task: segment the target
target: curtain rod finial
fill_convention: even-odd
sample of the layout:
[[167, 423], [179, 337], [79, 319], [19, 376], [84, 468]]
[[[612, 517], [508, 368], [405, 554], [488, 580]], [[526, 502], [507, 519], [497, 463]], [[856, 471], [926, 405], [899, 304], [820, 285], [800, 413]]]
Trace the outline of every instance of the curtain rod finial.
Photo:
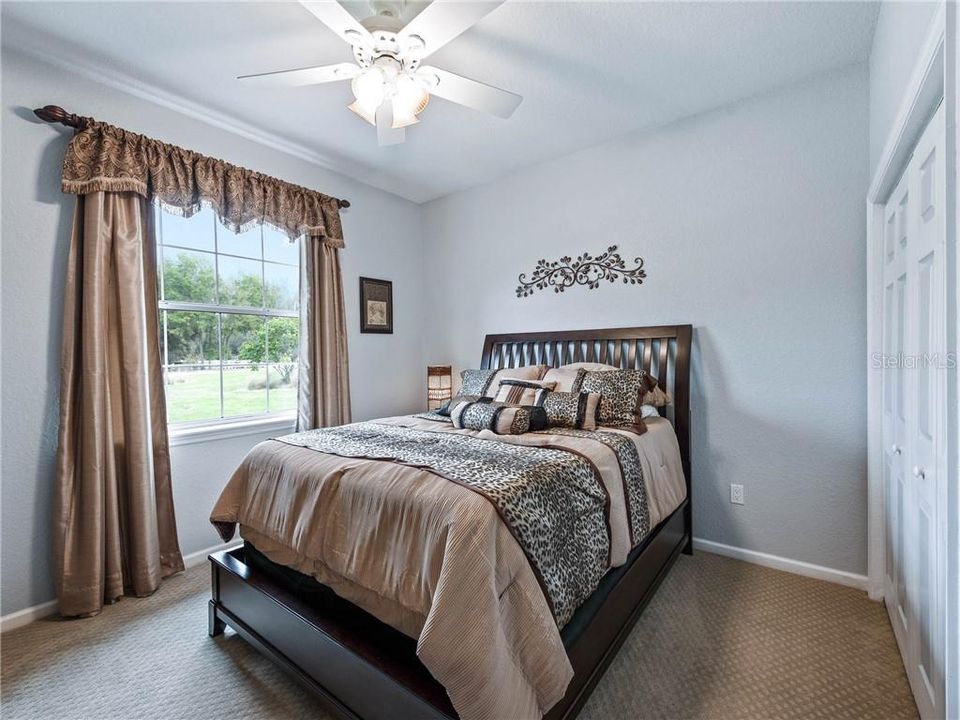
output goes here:
[[36, 116], [45, 122], [56, 123], [60, 123], [67, 126], [81, 129], [87, 125], [87, 119], [79, 116], [75, 114], [66, 112], [63, 108], [55, 105], [47, 105], [33, 111]]
[[338, 202], [339, 207], [343, 209], [348, 208], [352, 205], [351, 204], [348, 200], [343, 199], [339, 199]]

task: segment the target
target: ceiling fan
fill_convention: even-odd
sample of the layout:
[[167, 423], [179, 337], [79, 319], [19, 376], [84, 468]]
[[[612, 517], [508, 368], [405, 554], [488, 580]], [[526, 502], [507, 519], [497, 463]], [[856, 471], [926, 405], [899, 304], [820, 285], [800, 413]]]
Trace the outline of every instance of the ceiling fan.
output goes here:
[[405, 138], [404, 128], [418, 122], [432, 95], [503, 118], [508, 118], [523, 100], [521, 96], [438, 68], [420, 64], [423, 60], [465, 31], [501, 4], [504, 0], [477, 1], [435, 0], [406, 24], [400, 19], [406, 3], [376, 1], [369, 3], [374, 14], [360, 22], [336, 0], [301, 1], [302, 5], [352, 47], [355, 63], [342, 63], [241, 76], [240, 80], [272, 86], [298, 87], [350, 79], [355, 101], [347, 107], [376, 128], [380, 146], [402, 143]]

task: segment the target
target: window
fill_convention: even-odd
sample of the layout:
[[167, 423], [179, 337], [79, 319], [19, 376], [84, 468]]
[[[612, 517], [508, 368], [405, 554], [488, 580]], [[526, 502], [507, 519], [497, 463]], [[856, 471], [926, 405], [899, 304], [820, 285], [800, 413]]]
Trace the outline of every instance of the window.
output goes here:
[[189, 219], [157, 210], [157, 242], [159, 273], [160, 338], [169, 423], [195, 423], [279, 413], [290, 414], [296, 408], [299, 337], [299, 242], [291, 243], [286, 235], [261, 225], [237, 235], [220, 225], [212, 210], [206, 208]]

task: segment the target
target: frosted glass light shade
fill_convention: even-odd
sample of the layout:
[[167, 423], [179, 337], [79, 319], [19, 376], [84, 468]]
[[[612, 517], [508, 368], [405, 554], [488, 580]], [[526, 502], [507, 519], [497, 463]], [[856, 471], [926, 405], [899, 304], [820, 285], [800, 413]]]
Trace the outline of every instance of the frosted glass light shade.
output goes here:
[[376, 125], [376, 112], [386, 97], [387, 87], [383, 73], [377, 66], [365, 70], [352, 79], [351, 89], [357, 101], [347, 107], [372, 125]]
[[395, 92], [393, 98], [393, 128], [401, 128], [419, 122], [418, 115], [425, 109], [429, 101], [429, 94], [418, 82], [408, 75], [400, 75], [395, 82]]

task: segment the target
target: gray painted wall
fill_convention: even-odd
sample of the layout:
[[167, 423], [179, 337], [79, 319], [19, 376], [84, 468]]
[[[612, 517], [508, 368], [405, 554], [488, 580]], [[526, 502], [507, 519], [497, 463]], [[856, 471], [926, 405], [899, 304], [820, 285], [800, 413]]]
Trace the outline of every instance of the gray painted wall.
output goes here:
[[[477, 364], [483, 334], [494, 331], [681, 322], [695, 323], [694, 474], [698, 536], [854, 572], [865, 570], [863, 199], [868, 161], [866, 68], [853, 68], [647, 133], [624, 138], [421, 207], [133, 96], [4, 50], [2, 61], [3, 102], [2, 309], [2, 585], [0, 614], [51, 600], [49, 528], [57, 420], [62, 283], [73, 199], [60, 195], [58, 181], [67, 132], [34, 122], [28, 108], [53, 102], [348, 199], [355, 207], [343, 215], [348, 248], [343, 254], [355, 419], [413, 411], [423, 404], [423, 363], [449, 361], [461, 367]], [[188, 554], [218, 542], [206, 515], [227, 476], [259, 436], [173, 447], [174, 490], [182, 548]], [[512, 296], [517, 274], [541, 258], [610, 245], [644, 256], [651, 276], [641, 289], [614, 287], [518, 300]], [[360, 274], [395, 280], [395, 335], [358, 334], [357, 279]], [[746, 506], [727, 503], [729, 481], [746, 484]]]
[[[860, 65], [650, 132], [608, 143], [427, 204], [424, 210], [427, 327], [425, 360], [476, 367], [486, 332], [688, 323], [695, 324], [693, 408], [693, 480], [696, 535], [709, 540], [856, 573], [866, 572], [864, 201], [868, 166], [868, 82], [866, 65]], [[513, 296], [518, 273], [530, 271], [537, 259], [599, 251], [617, 243], [625, 257], [644, 256], [649, 277], [641, 287], [614, 285], [591, 291], [579, 287], [560, 296], [544, 291], [522, 300]], [[745, 506], [729, 504], [729, 483], [745, 484]]]
[[[347, 248], [342, 255], [347, 309], [354, 418], [359, 419], [415, 411], [423, 406], [424, 388], [421, 341], [423, 325], [420, 208], [414, 204], [173, 111], [5, 50], [2, 56], [2, 366], [2, 561], [0, 613], [5, 614], [54, 598], [49, 568], [53, 467], [57, 429], [62, 290], [73, 198], [61, 195], [58, 180], [68, 131], [37, 122], [28, 109], [53, 102], [183, 146], [351, 200], [354, 207], [343, 215]], [[247, 450], [262, 437], [247, 437], [172, 448], [173, 480], [181, 546], [185, 553], [199, 551], [219, 541], [206, 519], [217, 493]], [[358, 275], [394, 280], [395, 330], [394, 335], [359, 335]]]
[[898, 112], [902, 98], [939, 3], [938, 2], [883, 2], [880, 8], [869, 61], [870, 79], [870, 156], [869, 167], [872, 175]]

